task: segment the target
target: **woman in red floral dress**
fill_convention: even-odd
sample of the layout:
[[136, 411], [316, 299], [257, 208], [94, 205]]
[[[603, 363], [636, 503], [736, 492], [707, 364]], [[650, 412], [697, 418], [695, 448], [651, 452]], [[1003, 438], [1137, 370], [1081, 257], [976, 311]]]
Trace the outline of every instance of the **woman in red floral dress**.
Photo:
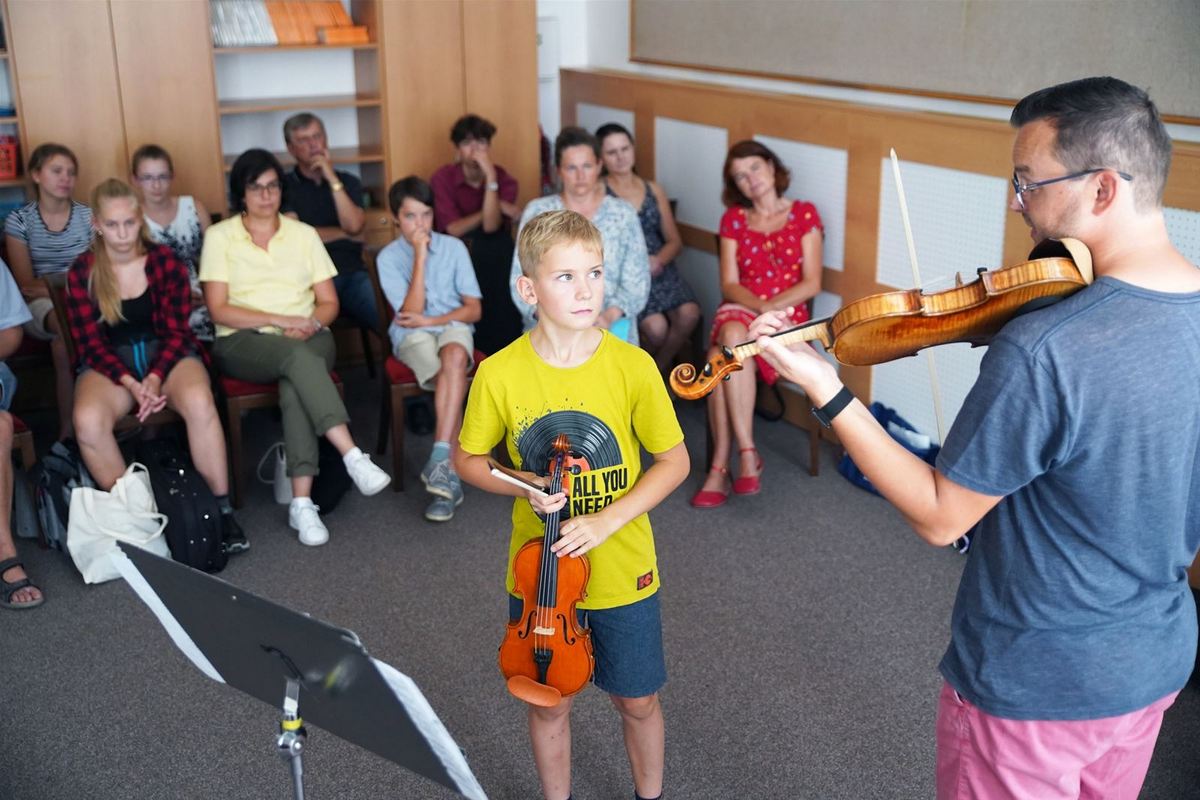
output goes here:
[[[796, 325], [808, 321], [808, 302], [821, 290], [823, 225], [813, 204], [782, 197], [791, 176], [777, 156], [763, 144], [749, 139], [733, 145], [725, 159], [723, 199], [728, 207], [720, 222], [720, 278], [723, 303], [717, 310], [712, 328], [710, 357], [721, 347], [746, 342], [751, 321], [766, 311], [790, 308]], [[736, 494], [758, 494], [762, 463], [753, 441], [753, 417], [757, 374], [772, 385], [779, 376], [762, 358], [754, 357], [709, 395], [708, 415], [713, 444], [712, 463], [703, 485], [691, 500], [693, 506], [703, 508], [724, 505], [731, 489]], [[738, 449], [739, 475], [732, 481], [728, 467], [734, 441]]]

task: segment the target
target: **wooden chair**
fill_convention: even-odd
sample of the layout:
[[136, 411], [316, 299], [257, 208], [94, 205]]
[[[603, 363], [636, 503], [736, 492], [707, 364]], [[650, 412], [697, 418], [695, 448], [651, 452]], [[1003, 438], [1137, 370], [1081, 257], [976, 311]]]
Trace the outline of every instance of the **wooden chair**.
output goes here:
[[[392, 486], [394, 492], [404, 491], [404, 463], [405, 399], [427, 393], [419, 386], [415, 375], [409, 367], [397, 359], [385, 348], [381, 356], [380, 373], [384, 378], [381, 383], [380, 416], [376, 452], [381, 456], [387, 448], [389, 429], [391, 434], [393, 478]], [[388, 327], [395, 314], [388, 303], [381, 287], [374, 253], [367, 253], [364, 259], [375, 291], [379, 321], [379, 334], [384, 342], [390, 342]], [[486, 355], [478, 350], [474, 350], [474, 361], [476, 369]], [[468, 385], [472, 376], [468, 374]]]

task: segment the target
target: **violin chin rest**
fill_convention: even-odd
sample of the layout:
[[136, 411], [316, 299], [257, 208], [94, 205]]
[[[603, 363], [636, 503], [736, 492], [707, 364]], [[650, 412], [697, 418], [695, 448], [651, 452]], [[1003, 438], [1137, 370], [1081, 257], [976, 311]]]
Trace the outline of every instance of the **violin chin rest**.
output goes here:
[[507, 687], [510, 693], [517, 698], [532, 705], [548, 708], [557, 706], [562, 700], [562, 695], [560, 691], [551, 686], [539, 683], [524, 675], [515, 675], [507, 679]]

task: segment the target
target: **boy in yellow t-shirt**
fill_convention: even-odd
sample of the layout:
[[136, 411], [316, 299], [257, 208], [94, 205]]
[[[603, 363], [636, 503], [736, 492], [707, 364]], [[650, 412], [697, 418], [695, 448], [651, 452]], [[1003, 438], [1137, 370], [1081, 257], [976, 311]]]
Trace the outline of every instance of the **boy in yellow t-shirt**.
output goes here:
[[[544, 534], [541, 516], [564, 508], [559, 541], [552, 547], [558, 557], [588, 556], [592, 570], [580, 615], [591, 630], [595, 654], [594, 683], [609, 694], [621, 717], [637, 798], [652, 800], [662, 795], [664, 728], [657, 692], [666, 681], [658, 598], [659, 578], [648, 513], [686, 478], [690, 466], [681, 430], [652, 357], [595, 326], [604, 298], [603, 247], [598, 229], [575, 211], [554, 211], [537, 216], [524, 226], [517, 245], [522, 271], [516, 286], [523, 300], [537, 307], [537, 327], [479, 365], [469, 396], [455, 465], [463, 480], [485, 490], [525, 498], [514, 502], [507, 577], [511, 620], [520, 615], [521, 601], [513, 595], [512, 559], [523, 544]], [[529, 706], [529, 722], [535, 764], [546, 800], [570, 800], [570, 697], [551, 708]], [[525, 492], [490, 475], [487, 453], [503, 438], [513, 463], [531, 482], [545, 486], [553, 439], [561, 432], [568, 435], [573, 453], [587, 459], [590, 469], [572, 477], [569, 509], [565, 493]], [[654, 463], [642, 474], [641, 447], [653, 454]]]

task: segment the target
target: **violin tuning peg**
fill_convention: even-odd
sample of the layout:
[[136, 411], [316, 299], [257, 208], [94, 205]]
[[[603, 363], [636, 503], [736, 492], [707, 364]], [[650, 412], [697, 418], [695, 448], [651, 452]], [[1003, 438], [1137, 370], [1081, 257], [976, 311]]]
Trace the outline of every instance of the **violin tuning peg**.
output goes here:
[[726, 373], [722, 378], [723, 381], [728, 381], [732, 378], [732, 373]]
[[706, 363], [702, 370], [702, 374], [706, 377], [712, 377], [712, 368], [711, 364]]

